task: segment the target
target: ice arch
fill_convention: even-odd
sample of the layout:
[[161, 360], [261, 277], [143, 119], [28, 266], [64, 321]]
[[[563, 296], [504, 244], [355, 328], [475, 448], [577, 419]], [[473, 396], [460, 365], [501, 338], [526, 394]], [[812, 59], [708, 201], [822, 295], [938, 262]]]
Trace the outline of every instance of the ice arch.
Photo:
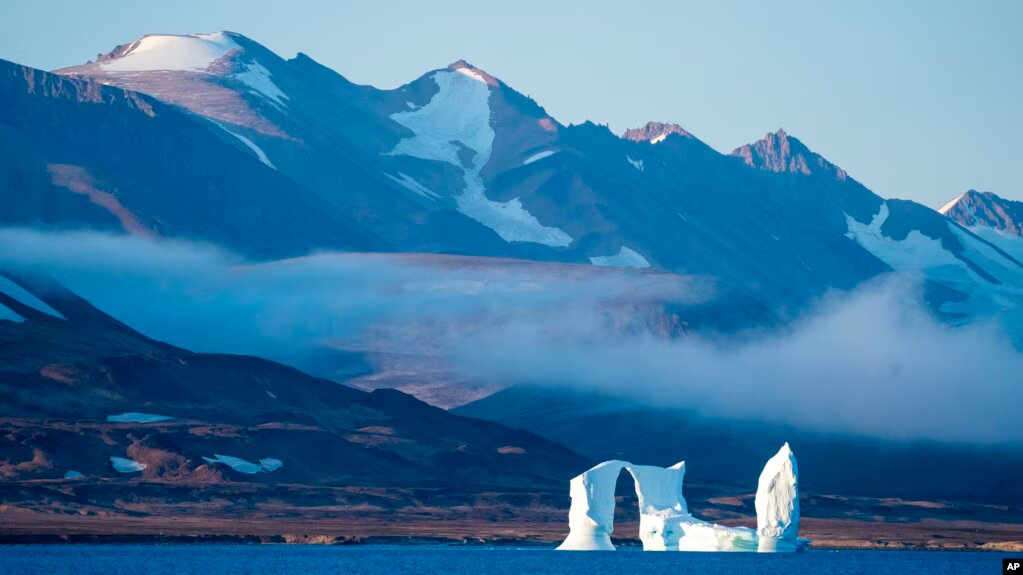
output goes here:
[[629, 472], [634, 481], [640, 512], [640, 537], [644, 550], [711, 551], [755, 551], [768, 552], [801, 550], [807, 542], [798, 538], [799, 516], [797, 470], [795, 457], [787, 443], [769, 460], [760, 477], [756, 498], [758, 522], [757, 530], [745, 527], [729, 527], [713, 524], [694, 517], [689, 512], [682, 491], [686, 463], [680, 462], [668, 468], [633, 464], [618, 460], [604, 462], [570, 480], [571, 507], [569, 513], [570, 532], [558, 550], [615, 550], [610, 538], [613, 532], [614, 496], [617, 480], [622, 469]]

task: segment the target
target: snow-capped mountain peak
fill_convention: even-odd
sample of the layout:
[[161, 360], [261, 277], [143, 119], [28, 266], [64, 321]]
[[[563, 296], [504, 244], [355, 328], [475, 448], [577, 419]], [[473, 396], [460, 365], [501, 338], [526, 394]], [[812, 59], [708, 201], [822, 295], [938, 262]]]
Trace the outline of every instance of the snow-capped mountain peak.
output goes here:
[[622, 136], [625, 139], [638, 142], [648, 142], [652, 144], [656, 144], [662, 142], [670, 135], [675, 134], [687, 138], [696, 139], [693, 135], [677, 124], [651, 121], [639, 128], [627, 129]]
[[848, 177], [845, 171], [811, 150], [798, 139], [786, 133], [782, 128], [775, 132], [766, 134], [764, 138], [753, 143], [742, 146], [733, 151], [731, 155], [740, 158], [748, 165], [755, 168], [775, 172], [800, 173], [806, 175], [821, 173], [832, 173], [837, 180], [844, 180]]
[[[286, 130], [280, 126], [279, 112], [285, 112], [292, 104], [287, 80], [288, 70], [286, 61], [258, 43], [238, 33], [223, 31], [210, 33], [175, 35], [167, 34], [147, 35], [131, 43], [120, 45], [110, 52], [99, 56], [96, 61], [57, 70], [57, 74], [89, 78], [100, 83], [149, 94], [208, 118], [222, 127], [232, 125], [236, 127], [227, 131], [234, 137], [239, 137], [238, 126], [274, 137], [286, 137]], [[243, 145], [250, 148], [247, 135], [241, 134]]]
[[1023, 236], [1023, 202], [1008, 200], [990, 192], [981, 192], [971, 189], [943, 206], [938, 212], [968, 228], [985, 227], [1007, 234], [1018, 236]]
[[241, 46], [235, 41], [236, 34], [221, 31], [207, 34], [173, 35], [147, 35], [132, 43], [119, 46], [109, 53], [99, 57], [96, 62], [102, 70], [112, 72], [181, 71], [203, 72], [207, 70], [217, 61], [235, 51], [241, 50]]

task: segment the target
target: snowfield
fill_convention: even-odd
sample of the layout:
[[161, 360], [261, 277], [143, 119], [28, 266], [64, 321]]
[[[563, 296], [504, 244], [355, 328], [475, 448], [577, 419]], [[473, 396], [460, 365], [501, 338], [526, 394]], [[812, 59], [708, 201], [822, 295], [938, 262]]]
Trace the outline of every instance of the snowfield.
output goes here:
[[[504, 240], [510, 242], [532, 242], [557, 247], [568, 246], [573, 240], [569, 235], [557, 228], [544, 226], [524, 208], [518, 198], [505, 202], [488, 200], [480, 172], [489, 161], [495, 134], [490, 124], [490, 89], [483, 77], [468, 68], [453, 70], [439, 70], [431, 77], [440, 89], [424, 107], [392, 114], [391, 119], [414, 132], [414, 136], [402, 139], [390, 153], [449, 163], [463, 170], [464, 186], [462, 193], [455, 197], [456, 207], [460, 212], [493, 230]], [[475, 153], [467, 167], [459, 158], [459, 152], [463, 146]]]
[[556, 151], [546, 150], [533, 155], [529, 157], [523, 161], [523, 165], [528, 165], [553, 155], [557, 152]]
[[111, 455], [110, 460], [115, 470], [121, 473], [131, 473], [141, 471], [146, 469], [147, 465], [130, 459], [112, 456]]
[[284, 465], [281, 460], [274, 458], [264, 458], [259, 460], [259, 463], [254, 463], [244, 459], [237, 457], [220, 454], [216, 454], [213, 458], [203, 456], [204, 460], [210, 463], [220, 463], [226, 465], [236, 471], [247, 474], [268, 473], [279, 469]]
[[989, 227], [981, 224], [968, 227], [969, 231], [999, 248], [1018, 261], [1023, 262], [1023, 236], [1019, 236], [1011, 233]]
[[287, 106], [285, 100], [289, 97], [275, 85], [271, 78], [271, 73], [261, 64], [257, 62], [246, 63], [246, 69], [242, 72], [235, 74], [234, 77], [248, 86], [254, 92], [264, 97], [279, 107]]
[[254, 153], [259, 161], [271, 168], [276, 170], [276, 168], [263, 150], [248, 138], [227, 128], [227, 127], [219, 122], [210, 120], [226, 132], [239, 140]]
[[889, 214], [887, 203], [882, 203], [881, 208], [869, 224], [863, 224], [846, 214], [848, 231], [846, 235], [897, 271], [915, 273], [950, 286], [968, 295], [965, 301], [943, 303], [939, 309], [946, 313], [963, 315], [965, 322], [992, 317], [1006, 312], [1016, 315], [1023, 313], [1023, 267], [976, 238], [972, 237], [950, 221], [946, 224], [963, 248], [960, 255], [994, 278], [995, 283], [983, 275], [954, 253], [944, 248], [941, 241], [925, 235], [917, 230], [911, 230], [903, 240], [895, 240], [884, 235], [881, 229]]
[[100, 64], [103, 70], [118, 72], [135, 72], [165, 70], [170, 71], [205, 71], [213, 62], [241, 47], [221, 31], [210, 34], [188, 35], [150, 35], [144, 37], [129, 48], [126, 53], [118, 58]]
[[161, 415], [136, 412], [126, 412], [120, 414], [110, 415], [106, 418], [108, 422], [150, 423], [169, 420], [175, 419], [173, 417]]
[[397, 177], [389, 174], [384, 174], [390, 179], [416, 194], [432, 201], [436, 201], [440, 196], [421, 184], [413, 178], [399, 171]]

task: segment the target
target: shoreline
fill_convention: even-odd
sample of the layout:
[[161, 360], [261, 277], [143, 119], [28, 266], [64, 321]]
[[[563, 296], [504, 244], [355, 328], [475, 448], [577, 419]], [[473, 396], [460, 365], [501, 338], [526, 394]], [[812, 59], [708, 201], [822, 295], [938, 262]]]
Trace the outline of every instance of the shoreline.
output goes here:
[[[303, 533], [96, 533], [83, 532], [63, 533], [0, 532], [0, 546], [33, 545], [277, 545], [354, 546], [511, 547], [554, 548], [561, 540], [547, 536], [521, 537], [493, 535], [471, 536], [451, 534], [444, 535], [416, 534], [377, 534], [349, 535], [317, 534], [311, 529]], [[814, 540], [809, 547], [811, 551], [972, 551], [999, 553], [1023, 551], [1023, 540], [1009, 541], [970, 542], [959, 539], [947, 539], [939, 541], [924, 541], [885, 539], [852, 539], [836, 540], [824, 538]], [[642, 545], [638, 539], [616, 537], [613, 541], [618, 548], [637, 548]]]
[[[73, 545], [273, 545], [307, 545], [333, 547], [372, 546], [443, 547], [516, 547], [553, 549], [558, 542], [530, 539], [484, 538], [458, 538], [439, 536], [330, 536], [285, 534], [275, 535], [236, 535], [214, 534], [185, 535], [119, 534], [64, 534], [0, 535], [0, 546]], [[909, 542], [878, 542], [862, 541], [842, 545], [810, 544], [810, 551], [890, 551], [965, 552], [1003, 553], [1023, 551], [1023, 542], [996, 543], [972, 546], [964, 545], [939, 546], [914, 544]], [[639, 540], [614, 540], [617, 548], [641, 548]]]

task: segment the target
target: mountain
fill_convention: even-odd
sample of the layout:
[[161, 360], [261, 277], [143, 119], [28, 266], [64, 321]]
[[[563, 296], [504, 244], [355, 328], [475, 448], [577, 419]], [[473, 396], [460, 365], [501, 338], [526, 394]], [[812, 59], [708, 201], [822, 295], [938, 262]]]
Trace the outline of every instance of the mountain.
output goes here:
[[940, 208], [939, 212], [1007, 253], [1018, 261], [1023, 261], [1023, 202], [1008, 200], [990, 192], [980, 192], [969, 190]]
[[[390, 91], [356, 85], [304, 55], [286, 61], [249, 38], [234, 32], [184, 36], [147, 36], [100, 56], [95, 62], [63, 69], [57, 73], [147, 94], [205, 119], [241, 151], [252, 155], [368, 229], [398, 250], [493, 256], [663, 270], [718, 278], [723, 285], [743, 290], [786, 318], [831, 289], [848, 290], [879, 274], [908, 267], [901, 256], [916, 248], [917, 237], [941, 243], [934, 257], [958, 269], [952, 278], [930, 273], [929, 299], [939, 312], [961, 321], [991, 312], [990, 285], [1014, 283], [1017, 263], [986, 253], [986, 244], [949, 226], [938, 214], [914, 202], [884, 200], [782, 129], [727, 155], [719, 154], [679, 125], [653, 121], [620, 137], [593, 123], [564, 127], [538, 104], [492, 75], [461, 60]], [[962, 304], [980, 291], [976, 305]]]
[[244, 254], [267, 257], [326, 248], [347, 250], [389, 249], [375, 234], [230, 143], [219, 128], [151, 97], [81, 79], [51, 74], [0, 60], [0, 98], [5, 103], [0, 112], [0, 223], [11, 225], [110, 230], [138, 235], [192, 238], [224, 246]]
[[845, 181], [848, 177], [845, 171], [809, 149], [799, 140], [788, 135], [782, 128], [774, 133], [768, 133], [762, 140], [742, 146], [733, 151], [731, 155], [742, 159], [746, 165], [758, 169], [778, 173], [797, 173], [805, 175], [820, 175], [840, 181]]
[[622, 136], [624, 139], [636, 142], [647, 142], [654, 144], [664, 141], [669, 135], [676, 134], [682, 137], [689, 138], [696, 138], [678, 124], [651, 121], [640, 128], [627, 129]]
[[927, 301], [938, 315], [954, 323], [964, 323], [991, 318], [1002, 318], [1002, 324], [1019, 342], [1023, 342], [1023, 332], [1013, 318], [1021, 313], [1023, 282], [1023, 263], [984, 238], [925, 206], [908, 200], [882, 199], [855, 180], [843, 170], [812, 151], [798, 139], [780, 130], [752, 144], [738, 148], [731, 154], [746, 165], [778, 181], [798, 195], [791, 201], [813, 206], [818, 221], [826, 221], [893, 270], [921, 277], [926, 280]]
[[366, 226], [400, 251], [428, 251], [660, 269], [716, 277], [727, 285], [749, 290], [772, 305], [795, 308], [831, 287], [849, 288], [887, 268], [844, 237], [842, 214], [832, 214], [834, 228], [821, 227], [814, 214], [798, 214], [802, 204], [778, 197], [778, 183], [732, 162], [677, 126], [654, 122], [625, 139], [593, 124], [563, 126], [535, 102], [479, 68], [460, 60], [391, 91], [356, 85], [301, 54], [290, 60], [282, 59], [246, 37], [228, 32], [196, 36], [147, 36], [88, 63], [57, 72], [145, 93], [217, 122], [252, 142], [277, 170]]
[[[234, 483], [367, 486], [420, 488], [442, 486], [461, 492], [553, 486], [590, 465], [587, 460], [566, 449], [525, 431], [514, 431], [497, 424], [456, 416], [394, 390], [361, 391], [256, 357], [194, 353], [146, 338], [50, 280], [0, 274], [0, 428], [0, 475], [5, 482], [74, 481], [108, 490], [151, 490], [150, 496], [173, 498], [158, 486], [168, 482], [226, 487]], [[157, 482], [149, 489], [139, 481]]]
[[228, 31], [212, 34], [184, 36], [147, 36], [99, 57], [96, 62], [57, 71], [62, 74], [149, 94], [209, 121], [213, 129], [227, 135], [238, 149], [259, 159], [340, 211], [372, 229], [389, 244], [403, 251], [516, 255], [518, 251], [475, 220], [458, 215], [453, 198], [439, 198], [426, 186], [435, 186], [434, 179], [415, 179], [407, 173], [418, 163], [400, 160], [390, 153], [410, 131], [390, 117], [407, 110], [412, 102], [426, 103], [437, 88], [429, 78], [389, 92], [355, 84], [304, 55], [286, 61], [250, 39]]

